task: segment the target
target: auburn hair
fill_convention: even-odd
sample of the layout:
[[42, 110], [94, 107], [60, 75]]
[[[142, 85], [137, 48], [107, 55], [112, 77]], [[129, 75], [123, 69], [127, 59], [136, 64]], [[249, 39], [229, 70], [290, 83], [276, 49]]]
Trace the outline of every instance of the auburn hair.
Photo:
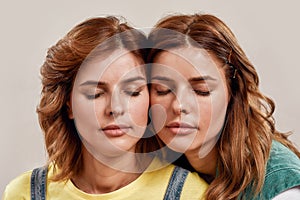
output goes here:
[[204, 49], [223, 63], [224, 67], [228, 91], [230, 98], [226, 115], [226, 122], [222, 133], [216, 146], [218, 151], [218, 174], [211, 183], [208, 188], [206, 198], [210, 200], [235, 199], [242, 197], [246, 188], [251, 188], [254, 194], [258, 194], [264, 184], [265, 170], [269, 156], [272, 140], [276, 140], [288, 147], [300, 157], [300, 153], [295, 147], [286, 137], [290, 134], [278, 132], [275, 128], [275, 123], [272, 116], [275, 108], [274, 102], [260, 92], [258, 75], [253, 65], [248, 59], [231, 30], [223, 21], [212, 15], [206, 14], [180, 15], [168, 16], [160, 20], [152, 30], [148, 38], [151, 44], [152, 48], [148, 57], [148, 62], [155, 62], [155, 57], [163, 51], [191, 46]]
[[[41, 99], [37, 109], [40, 126], [44, 133], [46, 149], [49, 157], [47, 162], [53, 164], [56, 170], [56, 176], [52, 179], [56, 181], [69, 179], [74, 175], [78, 174], [82, 167], [82, 151], [83, 145], [78, 134], [73, 120], [68, 117], [69, 108], [67, 103], [69, 102], [74, 80], [81, 65], [85, 59], [102, 54], [110, 53], [117, 49], [123, 48], [129, 51], [144, 63], [147, 52], [144, 46], [147, 39], [143, 33], [129, 26], [128, 24], [113, 16], [92, 18], [77, 25], [53, 46], [48, 50], [46, 58], [40, 70], [42, 83]], [[142, 139], [138, 142], [136, 151], [141, 152], [152, 151], [158, 148], [158, 144], [154, 137], [150, 138]]]

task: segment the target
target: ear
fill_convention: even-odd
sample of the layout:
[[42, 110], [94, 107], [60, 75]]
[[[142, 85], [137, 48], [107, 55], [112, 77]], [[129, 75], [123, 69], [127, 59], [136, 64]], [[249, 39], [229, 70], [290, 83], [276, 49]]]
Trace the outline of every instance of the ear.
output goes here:
[[74, 119], [72, 108], [71, 99], [69, 99], [66, 103], [67, 108], [68, 116], [70, 119]]

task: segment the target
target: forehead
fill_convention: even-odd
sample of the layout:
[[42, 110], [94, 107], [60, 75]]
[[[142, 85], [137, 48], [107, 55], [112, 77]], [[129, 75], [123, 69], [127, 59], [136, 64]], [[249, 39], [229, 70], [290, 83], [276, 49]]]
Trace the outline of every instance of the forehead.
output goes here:
[[166, 74], [171, 73], [171, 74], [178, 73], [182, 76], [189, 78], [197, 76], [219, 76], [220, 72], [222, 71], [221, 67], [222, 65], [219, 60], [212, 55], [206, 51], [202, 49], [191, 47], [186, 47], [188, 48], [183, 48], [165, 51], [161, 52], [154, 60], [153, 73], [162, 73]]
[[95, 80], [107, 82], [117, 81], [122, 78], [140, 75], [144, 75], [144, 65], [143, 60], [139, 58], [134, 54], [124, 50], [115, 51], [106, 57], [100, 56], [94, 58], [83, 64], [78, 72], [76, 79], [80, 82], [86, 80]]

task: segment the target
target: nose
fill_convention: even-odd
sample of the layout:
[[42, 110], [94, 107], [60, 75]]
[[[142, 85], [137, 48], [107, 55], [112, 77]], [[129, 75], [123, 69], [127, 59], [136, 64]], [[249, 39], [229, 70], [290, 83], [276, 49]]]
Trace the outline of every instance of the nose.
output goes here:
[[193, 95], [188, 93], [186, 89], [179, 89], [175, 94], [172, 104], [172, 106], [174, 114], [178, 115], [185, 114], [189, 114], [191, 111], [191, 104], [195, 103], [192, 98], [193, 98]]
[[186, 108], [182, 106], [182, 104], [177, 101], [179, 100], [175, 100], [173, 103], [173, 108], [174, 112], [176, 115], [187, 114], [189, 113], [187, 109]]
[[106, 115], [111, 116], [117, 117], [118, 116], [123, 115], [125, 111], [124, 110], [124, 102], [123, 102], [121, 97], [119, 96], [121, 95], [116, 92], [113, 92], [110, 98], [110, 100], [108, 100], [108, 105], [106, 107], [106, 112], [105, 110]]

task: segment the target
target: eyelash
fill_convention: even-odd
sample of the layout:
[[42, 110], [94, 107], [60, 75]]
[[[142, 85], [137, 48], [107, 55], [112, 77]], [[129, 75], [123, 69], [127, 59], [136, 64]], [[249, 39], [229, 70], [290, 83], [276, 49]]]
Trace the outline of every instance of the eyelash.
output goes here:
[[209, 96], [210, 95], [210, 91], [205, 91], [197, 90], [193, 90], [197, 95], [202, 96]]
[[[206, 92], [198, 90], [193, 90], [197, 95], [202, 96], [208, 96], [210, 95], [210, 91], [204, 91]], [[168, 94], [172, 91], [169, 89], [167, 90], [163, 90], [159, 91], [161, 90], [156, 90], [157, 95], [159, 96], [163, 96]]]
[[158, 96], [161, 96], [166, 95], [172, 91], [169, 89], [167, 90], [157, 90], [156, 92]]
[[133, 91], [135, 92], [129, 91], [124, 91], [125, 93], [126, 94], [130, 96], [135, 97], [139, 96], [141, 93], [141, 91]]
[[[91, 100], [96, 99], [103, 95], [105, 93], [97, 93], [95, 94], [89, 95], [87, 94], [85, 95], [88, 100]], [[124, 93], [130, 96], [135, 97], [139, 96], [141, 93], [141, 91], [133, 91], [135, 92], [129, 91], [124, 91]]]
[[96, 99], [102, 95], [104, 93], [95, 93], [97, 94], [88, 95], [87, 93], [86, 98], [89, 100]]

